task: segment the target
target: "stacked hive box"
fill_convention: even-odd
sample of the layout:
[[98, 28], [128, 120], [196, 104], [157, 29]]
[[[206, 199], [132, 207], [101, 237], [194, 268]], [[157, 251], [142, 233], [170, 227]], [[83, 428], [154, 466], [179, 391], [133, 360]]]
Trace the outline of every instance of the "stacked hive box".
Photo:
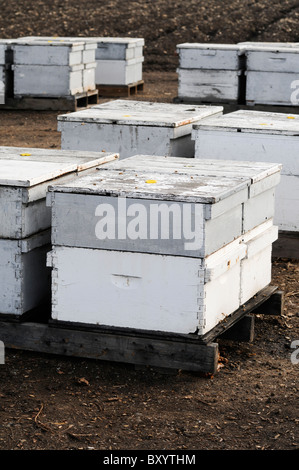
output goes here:
[[144, 38], [126, 38], [104, 37], [93, 38], [97, 41], [96, 58], [97, 67], [96, 72], [96, 85], [126, 85], [138, 82], [142, 80], [142, 70], [144, 58], [143, 55]]
[[[138, 82], [142, 79], [142, 67], [144, 59], [143, 54], [144, 38], [128, 38], [106, 37], [44, 37], [43, 39], [47, 40], [74, 41], [85, 42], [85, 44], [96, 44], [96, 48], [94, 56], [88, 58], [89, 62], [95, 63], [95, 70], [94, 81], [96, 85], [125, 85]], [[24, 40], [39, 40], [39, 37], [25, 37]], [[89, 65], [87, 70], [91, 73], [90, 68], [93, 70], [94, 66]]]
[[238, 102], [240, 94], [242, 93], [242, 79], [244, 67], [244, 56], [242, 46], [235, 45], [215, 44], [184, 43], [177, 45], [177, 51], [179, 55], [178, 82], [178, 98], [186, 101], [195, 100], [205, 102]]
[[188, 157], [194, 157], [194, 144], [191, 139], [192, 124], [213, 115], [222, 114], [223, 108], [218, 106], [191, 106], [174, 104], [145, 102], [128, 100], [116, 100], [94, 106], [89, 109], [58, 116], [58, 129], [61, 133], [61, 149], [69, 149], [98, 151], [105, 150], [119, 153], [121, 159], [139, 153], [144, 153], [154, 155], [182, 155]]
[[6, 44], [1, 42], [0, 45], [0, 104], [4, 104], [5, 102], [5, 98], [6, 78], [6, 48]]
[[246, 105], [260, 104], [271, 105], [282, 105], [291, 106], [298, 105], [299, 101], [299, 82], [298, 77], [299, 67], [298, 63], [299, 51], [299, 43], [277, 43], [243, 43], [241, 47], [245, 47], [246, 51]]
[[294, 114], [272, 113], [253, 111], [240, 110], [235, 112], [223, 115], [216, 119], [211, 118], [202, 123], [194, 125], [192, 135], [195, 142], [195, 158], [202, 159], [208, 155], [213, 159], [223, 159], [274, 162], [283, 163], [281, 181], [277, 189], [276, 197], [275, 222], [281, 231], [299, 232], [299, 165], [297, 155], [297, 151], [299, 128], [299, 116]]
[[0, 150], [0, 281], [1, 288], [0, 295], [0, 314], [19, 316], [36, 307], [41, 303], [48, 299], [50, 292], [50, 277], [46, 265], [46, 253], [50, 245], [51, 235], [50, 231], [51, 219], [50, 209], [46, 207], [46, 195], [47, 187], [50, 182], [62, 182], [75, 175], [117, 158], [115, 154], [87, 154], [76, 152], [51, 151], [42, 149], [23, 149], [3, 146]]
[[[271, 244], [277, 237], [277, 227], [272, 226], [273, 207], [258, 196], [269, 186], [273, 186], [279, 180], [280, 164], [207, 161], [174, 157], [134, 156], [95, 173], [63, 184], [48, 187], [47, 203], [52, 209], [52, 251], [48, 256], [48, 265], [52, 267], [52, 319], [58, 321], [184, 334], [193, 333], [204, 335], [271, 281]], [[68, 213], [71, 206], [76, 207], [76, 214]]]
[[5, 104], [6, 100], [6, 97], [12, 93], [12, 80], [11, 76], [12, 54], [11, 47], [10, 45], [11, 41], [6, 39], [1, 39], [0, 42], [0, 104]]
[[95, 71], [96, 67], [95, 58], [96, 43], [57, 38], [39, 37], [31, 37], [27, 38], [20, 38], [12, 41], [12, 47], [14, 55], [14, 93], [15, 97], [29, 96], [40, 97], [61, 97], [73, 95], [95, 89]]

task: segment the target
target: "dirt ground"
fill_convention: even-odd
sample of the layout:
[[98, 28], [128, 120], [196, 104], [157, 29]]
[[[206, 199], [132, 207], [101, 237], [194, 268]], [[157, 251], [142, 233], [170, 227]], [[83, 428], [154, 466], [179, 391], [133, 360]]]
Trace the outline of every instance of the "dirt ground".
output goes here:
[[[154, 368], [139, 369], [129, 365], [40, 354], [16, 350], [6, 350], [5, 365], [0, 365], [0, 450], [257, 450], [299, 450], [298, 381], [299, 355], [291, 346], [293, 341], [299, 340], [299, 262], [283, 259], [273, 261], [273, 283], [285, 293], [285, 307], [282, 317], [256, 315], [254, 342], [248, 343], [219, 340], [221, 361], [216, 375], [208, 376], [181, 371], [169, 374]], [[162, 0], [148, 1], [133, 1], [51, 0], [34, 2], [15, 0], [1, 4], [0, 35], [4, 37], [33, 34], [137, 36], [146, 38], [145, 89], [136, 99], [172, 102], [177, 92], [175, 44], [185, 41], [216, 42], [234, 42], [244, 40], [298, 40], [299, 3], [295, 1], [274, 2], [258, 1], [206, 2], [196, 1], [168, 3]], [[60, 148], [60, 135], [57, 131], [57, 112], [6, 111], [0, 110], [0, 145], [28, 147]]]

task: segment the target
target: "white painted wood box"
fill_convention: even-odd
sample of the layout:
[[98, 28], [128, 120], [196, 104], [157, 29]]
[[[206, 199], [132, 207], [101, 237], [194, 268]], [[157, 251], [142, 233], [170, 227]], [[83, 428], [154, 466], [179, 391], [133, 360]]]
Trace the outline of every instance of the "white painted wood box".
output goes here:
[[145, 42], [143, 38], [117, 37], [96, 37], [97, 44], [96, 57], [97, 60], [129, 60], [138, 58], [143, 57], [143, 48]]
[[96, 59], [97, 66], [96, 71], [96, 76], [95, 80], [97, 85], [126, 85], [130, 84], [135, 83], [142, 80], [143, 74], [143, 65], [144, 57], [140, 57], [127, 60], [114, 60]]
[[[210, 160], [199, 160], [186, 158], [147, 156], [134, 156], [102, 168], [100, 171], [69, 181], [61, 186], [50, 185], [48, 189], [47, 204], [52, 207], [52, 244], [57, 245], [77, 246], [86, 248], [144, 252], [191, 257], [205, 257], [216, 251], [255, 227], [274, 217], [274, 198], [268, 197], [268, 193], [273, 194], [279, 181], [281, 165], [276, 164]], [[135, 233], [139, 229], [132, 226], [134, 241], [130, 238], [129, 231], [122, 232], [122, 237], [118, 236], [120, 227], [127, 222], [130, 231], [129, 219], [140, 204], [140, 216], [145, 218], [140, 234]], [[101, 226], [101, 207], [106, 207], [106, 203], [110, 208], [107, 217], [116, 222], [114, 227], [107, 227], [114, 236], [97, 236]], [[184, 233], [182, 223], [186, 212], [186, 222], [193, 220], [193, 234], [190, 227]], [[76, 216], [68, 215], [70, 206], [76, 206]], [[165, 216], [165, 228], [158, 215]], [[151, 233], [151, 223], [155, 228], [157, 232]]]
[[282, 163], [281, 180], [276, 190], [275, 211], [275, 222], [281, 231], [299, 232], [299, 164], [297, 156], [297, 150], [299, 143], [299, 117], [295, 114], [274, 113], [240, 110], [215, 119], [211, 118], [202, 123], [194, 124], [192, 135], [195, 142], [195, 158], [201, 159], [209, 157], [213, 159], [220, 159], [258, 161]]
[[61, 149], [65, 149], [118, 152], [122, 159], [136, 154], [161, 155], [182, 155], [188, 157], [194, 157], [194, 143], [191, 139], [192, 124], [213, 115], [223, 114], [223, 106], [191, 106], [179, 104], [158, 103], [128, 100], [113, 100], [93, 107], [89, 109], [66, 114], [58, 116], [58, 129], [61, 133]]
[[[250, 230], [243, 233], [244, 204], [281, 170], [279, 165], [200, 161], [183, 158], [136, 156], [102, 169], [95, 175], [84, 176], [63, 185], [49, 186], [47, 200], [52, 209], [52, 251], [48, 257], [48, 266], [52, 266], [52, 318], [56, 320], [180, 333], [204, 334], [237, 309], [253, 291], [257, 292], [268, 284], [271, 273], [271, 259], [268, 255], [277, 233], [268, 215]], [[102, 237], [100, 228], [104, 213], [109, 215], [104, 224], [113, 231]], [[156, 219], [147, 218], [156, 213], [157, 205], [163, 212], [160, 229]], [[183, 229], [190, 229], [193, 216], [194, 245], [185, 245], [193, 241]], [[76, 217], [66, 217], [66, 209], [76, 206]], [[265, 265], [259, 266], [257, 253], [262, 253]], [[269, 210], [265, 201], [264, 216]], [[245, 285], [252, 276], [251, 285]], [[168, 227], [168, 233], [162, 230]]]
[[28, 95], [39, 97], [45, 96], [50, 97], [58, 97], [72, 95], [86, 91], [95, 89], [95, 71], [96, 67], [95, 58], [96, 43], [90, 42], [86, 43], [83, 38], [79, 39], [65, 38], [39, 37], [34, 36], [32, 37], [26, 37], [15, 40], [12, 47], [14, 52], [14, 96], [19, 97]]
[[51, 232], [49, 229], [27, 238], [17, 240], [0, 238], [0, 313], [19, 316], [27, 312], [48, 300], [51, 293], [51, 273], [46, 264], [46, 259], [47, 253], [51, 248]]
[[[137, 82], [142, 80], [142, 70], [144, 58], [143, 54], [144, 38], [98, 37], [42, 37], [46, 41], [81, 42], [83, 41], [85, 45], [83, 53], [83, 64], [88, 63], [89, 76], [94, 72], [94, 87], [97, 85], [125, 85]], [[23, 37], [22, 41], [30, 40], [31, 42], [41, 40], [41, 37]], [[92, 73], [90, 70], [92, 62], [95, 69]], [[88, 73], [86, 70], [85, 75]]]
[[50, 210], [46, 206], [46, 198], [47, 186], [54, 181], [64, 181], [74, 175], [94, 168], [117, 158], [117, 154], [100, 153], [66, 152], [68, 151], [6, 147], [0, 147], [0, 238], [9, 239], [22, 239], [49, 228], [51, 224], [51, 217]]
[[238, 101], [240, 93], [240, 78], [243, 74], [244, 64], [244, 56], [243, 47], [238, 45], [216, 44], [186, 43], [177, 45], [177, 51], [179, 56], [178, 81], [178, 98], [189, 100], [193, 98], [205, 102], [234, 102]]
[[285, 45], [279, 45], [269, 44], [264, 46], [246, 44], [246, 104], [251, 105], [257, 104], [294, 106], [299, 104], [299, 86], [298, 75], [299, 67], [298, 63], [299, 51], [299, 44], [294, 43], [289, 46], [287, 42]]
[[141, 81], [143, 77], [143, 64], [144, 58], [143, 54], [144, 38], [139, 38], [97, 37], [96, 61], [97, 65], [96, 72], [96, 85], [127, 85]]

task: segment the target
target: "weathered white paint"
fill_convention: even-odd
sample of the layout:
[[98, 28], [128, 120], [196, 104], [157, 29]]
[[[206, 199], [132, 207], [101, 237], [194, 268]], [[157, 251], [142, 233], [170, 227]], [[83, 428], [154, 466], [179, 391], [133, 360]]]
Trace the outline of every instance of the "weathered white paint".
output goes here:
[[273, 220], [269, 220], [204, 259], [200, 259], [109, 250], [99, 250], [59, 246], [54, 246], [48, 256], [48, 266], [52, 267], [52, 318], [63, 321], [178, 333], [196, 333], [201, 335], [207, 332], [271, 282], [271, 245], [277, 237], [277, 227], [273, 227]]
[[56, 97], [67, 96], [93, 89], [95, 89], [95, 69], [92, 73], [91, 68], [96, 68], [95, 57], [95, 52], [97, 45], [95, 41], [87, 41], [83, 38], [73, 38], [41, 37], [33, 36], [16, 39], [11, 41], [14, 57], [13, 61], [14, 77], [14, 93], [16, 97], [24, 96], [28, 95], [37, 97], [41, 96]]
[[201, 69], [224, 70], [240, 70], [240, 55], [244, 54], [243, 47], [238, 45], [202, 43], [184, 43], [176, 45], [179, 56], [179, 67], [185, 69]]
[[198, 69], [184, 69], [181, 68], [177, 69], [178, 77], [178, 97], [183, 99], [186, 98], [192, 98], [208, 102], [214, 102], [237, 101], [239, 94], [239, 78], [240, 72], [233, 70], [220, 70]]
[[69, 152], [57, 151], [57, 161], [55, 161], [56, 154], [54, 150], [50, 151], [43, 149], [24, 149], [8, 147], [0, 149], [0, 237], [20, 239], [50, 227], [51, 221], [50, 209], [46, 207], [46, 194], [48, 185], [52, 182], [64, 182], [70, 177], [112, 161], [119, 157], [115, 154], [86, 154], [75, 152], [72, 156]]
[[[119, 163], [67, 183], [63, 185], [49, 185], [48, 205], [52, 207], [52, 244], [90, 248], [134, 251], [196, 257], [203, 257], [217, 250], [257, 225], [273, 217], [274, 207], [274, 189], [278, 182], [280, 166], [275, 164], [263, 163], [256, 165], [249, 163], [190, 160], [186, 158], [136, 156]], [[166, 209], [166, 216], [171, 221], [172, 210], [178, 209], [180, 219], [175, 219], [180, 236], [173, 239], [171, 234], [165, 241], [160, 236], [154, 239], [150, 236], [151, 222], [150, 211], [153, 206]], [[130, 207], [134, 208], [136, 203], [140, 204], [145, 215], [146, 228], [133, 239], [126, 233], [123, 237], [118, 236], [120, 225], [127, 227], [123, 218], [118, 225], [119, 214], [128, 213]], [[105, 204], [112, 208], [111, 223], [116, 230], [113, 238], [98, 239], [96, 229], [99, 219], [96, 215], [97, 209]], [[187, 241], [182, 232], [183, 222], [183, 210], [191, 209], [197, 216], [196, 246], [186, 248]], [[75, 213], [70, 213], [70, 207], [76, 207]], [[170, 235], [173, 229], [170, 221]], [[235, 165], [237, 172], [232, 171]], [[164, 160], [165, 166], [161, 169]]]
[[299, 128], [299, 116], [294, 114], [270, 113], [251, 111], [238, 111], [218, 117], [217, 119], [209, 119], [199, 125], [194, 125], [192, 136], [195, 141], [195, 157], [200, 159], [209, 157], [213, 159], [245, 160], [252, 161], [276, 162], [282, 164], [281, 180], [276, 189], [275, 206], [275, 222], [281, 230], [292, 231], [299, 231], [299, 179], [299, 165], [297, 157]]
[[14, 93], [15, 97], [28, 95], [33, 96], [38, 96], [59, 97], [72, 95], [83, 92], [82, 73], [84, 66], [83, 64], [69, 67], [70, 66], [40, 65], [14, 65]]
[[7, 44], [1, 40], [0, 41], [0, 65], [5, 65], [6, 63], [6, 59], [5, 57], [7, 48]]
[[246, 46], [246, 69], [249, 71], [280, 72], [293, 73], [299, 73], [298, 59], [299, 49], [299, 44], [293, 43], [293, 46], [288, 47], [287, 43], [283, 46], [277, 46], [271, 45], [262, 47], [248, 44]]
[[95, 49], [91, 48], [86, 48], [87, 46], [85, 43], [85, 48], [82, 53], [82, 60], [84, 64], [91, 64], [95, 63], [96, 59], [95, 54]]
[[298, 73], [286, 72], [248, 71], [246, 73], [246, 104], [250, 105], [259, 104], [293, 106], [298, 105]]
[[223, 113], [223, 106], [190, 106], [175, 104], [146, 102], [130, 100], [114, 100], [94, 106], [90, 109], [58, 116], [58, 129], [61, 133], [61, 145], [62, 149], [101, 151], [118, 152], [121, 159], [137, 154], [160, 155], [168, 155], [194, 157], [194, 144], [191, 139], [192, 123], [196, 122], [209, 116]]
[[96, 38], [97, 42], [96, 59], [103, 60], [128, 60], [143, 57], [144, 38], [133, 38], [103, 37]]
[[9, 314], [20, 315], [36, 307], [50, 296], [51, 290], [50, 278], [51, 272], [46, 266], [46, 255], [50, 248], [50, 229], [47, 232], [36, 235], [31, 239], [17, 240], [10, 240], [0, 239], [0, 312], [3, 314]]
[[82, 71], [83, 77], [83, 87], [84, 91], [94, 90], [96, 87], [95, 78], [96, 68], [96, 64], [95, 62], [93, 63], [85, 64], [85, 66], [83, 72]]
[[82, 64], [82, 55], [84, 47], [84, 43], [78, 43], [75, 45], [68, 43], [63, 45], [59, 42], [43, 41], [45, 42], [39, 42], [40, 45], [33, 44], [21, 44], [13, 45], [12, 48], [14, 52], [14, 64], [19, 65], [49, 65], [72, 66]]
[[143, 64], [144, 58], [142, 57], [126, 60], [114, 60], [96, 59], [96, 85], [126, 85], [140, 81], [142, 77]]
[[258, 292], [271, 283], [272, 271], [272, 262], [271, 258], [272, 252], [272, 244], [278, 237], [278, 227], [272, 225], [272, 221], [271, 221], [260, 226], [264, 229], [264, 231], [254, 236], [249, 232], [242, 238], [247, 245], [247, 256], [241, 260], [241, 282], [240, 303], [243, 304], [249, 300]]
[[84, 42], [85, 46], [85, 50], [92, 48], [95, 49], [95, 57], [91, 61], [95, 59], [118, 60], [127, 60], [142, 57], [143, 55], [144, 38], [114, 37], [61, 37], [51, 36], [47, 37], [31, 36], [18, 38], [18, 42], [31, 42], [43, 40], [45, 41], [74, 42]]
[[[54, 247], [48, 259], [48, 265], [52, 265], [52, 318], [58, 320], [160, 331], [179, 333], [194, 333], [203, 334], [239, 307], [240, 260], [245, 254], [246, 249], [244, 245], [239, 245], [226, 257], [226, 269], [217, 277], [205, 284], [205, 267], [200, 259], [126, 252], [64, 247]], [[232, 261], [232, 268], [227, 270], [227, 264]], [[226, 295], [229, 289], [230, 295]]]

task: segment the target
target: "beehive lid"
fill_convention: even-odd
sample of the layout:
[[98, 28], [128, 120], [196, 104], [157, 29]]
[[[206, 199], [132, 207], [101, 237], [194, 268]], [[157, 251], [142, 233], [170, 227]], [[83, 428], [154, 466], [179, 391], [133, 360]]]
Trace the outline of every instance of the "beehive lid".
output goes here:
[[88, 152], [81, 152], [57, 151], [57, 153], [43, 149], [25, 149], [6, 147], [0, 149], [0, 186], [24, 187], [28, 188], [41, 183], [52, 180], [69, 173], [78, 172], [115, 160], [118, 156], [117, 154], [101, 152], [102, 153]]
[[[266, 163], [256, 164], [249, 162], [223, 162], [223, 171], [219, 170], [220, 162], [208, 160], [192, 160], [185, 158], [169, 157], [165, 160], [169, 167], [161, 170], [158, 164], [163, 163], [164, 157], [154, 157], [139, 155], [125, 160], [119, 165], [94, 173], [69, 182], [63, 185], [57, 185], [49, 186], [49, 191], [67, 193], [88, 194], [118, 197], [124, 197], [140, 199], [148, 199], [211, 204], [218, 202], [240, 191], [267, 174], [279, 171], [281, 166]], [[235, 173], [226, 171], [231, 166], [244, 170]], [[156, 166], [148, 158], [156, 159]], [[126, 161], [128, 166], [126, 170]]]
[[252, 48], [250, 47], [257, 48], [272, 48], [276, 49], [281, 48], [298, 47], [299, 43], [297, 42], [252, 42], [249, 41], [245, 42], [239, 42], [238, 45], [242, 46], [246, 46], [246, 48]]
[[48, 43], [52, 42], [69, 43], [74, 44], [81, 43], [94, 45], [94, 48], [96, 48], [96, 42], [95, 38], [79, 37], [75, 37], [53, 36], [25, 36], [27, 37], [22, 37], [18, 38], [17, 42], [22, 44], [30, 42], [30, 44], [39, 42], [40, 40], [44, 41]]
[[56, 37], [31, 37], [27, 37], [10, 40], [13, 47], [24, 46], [24, 45], [29, 46], [45, 46], [62, 47], [66, 47], [79, 49], [79, 48], [83, 49], [85, 44], [84, 38], [79, 39], [75, 38], [74, 39], [70, 38], [71, 39]]
[[263, 51], [274, 52], [288, 52], [298, 54], [299, 50], [299, 43], [297, 42], [283, 42], [285, 43], [279, 42], [244, 42], [242, 43], [238, 43], [239, 46], [245, 48], [245, 50], [250, 51], [265, 52]]
[[53, 36], [27, 36], [23, 37], [19, 37], [17, 41], [22, 43], [30, 41], [30, 43], [42, 40], [47, 41], [51, 40], [54, 41], [83, 42], [86, 43], [93, 43], [101, 45], [102, 44], [119, 44], [124, 45], [128, 48], [133, 48], [137, 46], [143, 46], [145, 42], [143, 38], [116, 37], [75, 37]]
[[137, 46], [143, 46], [145, 42], [143, 38], [120, 37], [94, 37], [90, 39], [96, 40], [95, 41], [99, 44], [101, 43], [105, 44], [109, 43], [114, 44], [125, 44], [127, 48], [129, 48]]
[[239, 110], [231, 113], [216, 117], [212, 117], [202, 122], [192, 125], [194, 129], [218, 131], [225, 131], [254, 133], [291, 135], [298, 136], [299, 132], [299, 115], [291, 114], [275, 113], [255, 111]]
[[85, 110], [75, 112], [58, 116], [58, 121], [72, 121], [102, 123], [106, 123], [118, 125], [153, 126], [154, 127], [170, 127], [174, 128], [186, 125], [189, 125], [209, 116], [223, 112], [223, 107], [219, 106], [198, 106], [178, 104], [160, 103], [126, 100], [114, 100], [109, 102], [97, 105]]
[[[251, 185], [280, 171], [283, 165], [273, 163], [263, 162], [241, 161], [211, 159], [207, 160], [203, 159], [193, 159], [181, 157], [161, 156], [152, 156], [136, 155], [125, 159], [117, 161], [109, 165], [109, 169], [118, 170], [123, 172], [140, 171], [145, 171], [149, 168], [157, 173], [180, 174], [184, 174], [192, 176], [219, 177], [237, 177], [246, 180], [250, 179]], [[102, 167], [106, 170], [108, 168]]]
[[177, 45], [177, 49], [195, 49], [210, 50], [231, 51], [235, 51], [237, 52], [243, 50], [243, 49], [242, 45], [236, 44], [228, 44], [206, 43], [182, 43]]

